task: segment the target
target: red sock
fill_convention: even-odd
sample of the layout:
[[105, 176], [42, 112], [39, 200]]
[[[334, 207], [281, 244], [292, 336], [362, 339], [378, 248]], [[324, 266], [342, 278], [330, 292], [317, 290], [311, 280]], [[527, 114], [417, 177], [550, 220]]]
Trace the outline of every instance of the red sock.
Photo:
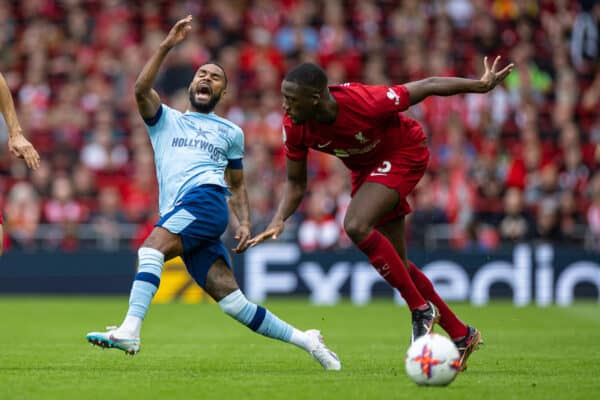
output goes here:
[[468, 334], [468, 328], [451, 310], [448, 306], [437, 293], [428, 277], [422, 272], [411, 262], [409, 264], [409, 273], [415, 285], [424, 298], [432, 302], [440, 311], [440, 320], [439, 325], [449, 334], [451, 338], [458, 338]]
[[421, 295], [412, 280], [408, 271], [404, 266], [402, 261], [394, 248], [387, 238], [377, 231], [373, 230], [368, 237], [358, 244], [358, 248], [368, 256], [370, 261], [380, 275], [392, 286], [399, 290], [400, 293], [407, 303], [410, 310], [414, 310], [427, 304], [425, 300]]

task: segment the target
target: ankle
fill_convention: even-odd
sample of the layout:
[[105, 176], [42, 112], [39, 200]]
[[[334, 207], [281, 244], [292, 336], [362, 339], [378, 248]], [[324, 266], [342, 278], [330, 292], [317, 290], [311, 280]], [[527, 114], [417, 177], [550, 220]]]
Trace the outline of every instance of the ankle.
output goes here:
[[121, 325], [117, 329], [117, 331], [129, 334], [139, 338], [142, 323], [143, 319], [139, 317], [131, 315], [127, 315], [125, 319]]
[[294, 328], [289, 342], [303, 349], [308, 352], [312, 351], [314, 349], [315, 345], [313, 338], [305, 332], [299, 330]]

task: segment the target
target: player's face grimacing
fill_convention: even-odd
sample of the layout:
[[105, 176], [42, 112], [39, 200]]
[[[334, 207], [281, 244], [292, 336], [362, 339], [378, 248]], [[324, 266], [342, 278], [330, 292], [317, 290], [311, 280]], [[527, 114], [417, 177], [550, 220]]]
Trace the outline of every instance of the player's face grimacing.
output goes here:
[[208, 113], [215, 108], [225, 91], [226, 85], [226, 79], [223, 71], [218, 65], [212, 64], [206, 64], [199, 67], [188, 89], [190, 103], [195, 112]]
[[313, 88], [300, 86], [297, 83], [284, 80], [281, 86], [281, 91], [283, 98], [283, 108], [285, 112], [290, 118], [293, 124], [301, 124], [313, 118], [319, 100], [319, 96]]

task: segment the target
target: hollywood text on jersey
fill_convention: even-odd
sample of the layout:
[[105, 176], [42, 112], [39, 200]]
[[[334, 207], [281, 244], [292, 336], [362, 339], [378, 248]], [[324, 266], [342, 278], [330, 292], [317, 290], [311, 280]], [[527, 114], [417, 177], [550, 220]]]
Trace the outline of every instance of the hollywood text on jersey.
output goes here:
[[211, 160], [218, 162], [221, 161], [226, 160], [226, 157], [224, 151], [213, 144], [205, 140], [194, 138], [188, 138], [174, 137], [171, 146], [177, 148], [194, 148], [199, 149], [208, 153]]

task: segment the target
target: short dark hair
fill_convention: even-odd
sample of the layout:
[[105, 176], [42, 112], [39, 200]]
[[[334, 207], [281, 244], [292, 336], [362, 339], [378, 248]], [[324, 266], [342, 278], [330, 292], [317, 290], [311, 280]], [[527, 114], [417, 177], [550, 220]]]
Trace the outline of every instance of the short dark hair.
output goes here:
[[224, 68], [218, 63], [213, 61], [209, 61], [202, 64], [197, 68], [199, 68], [205, 65], [209, 65], [210, 64], [215, 65], [220, 68], [223, 72], [224, 77], [225, 81], [225, 87], [227, 86], [228, 80], [226, 72]]
[[322, 89], [327, 86], [328, 80], [326, 73], [321, 67], [313, 63], [302, 63], [291, 69], [284, 78], [285, 81], [293, 82], [301, 86], [307, 86], [316, 89]]

